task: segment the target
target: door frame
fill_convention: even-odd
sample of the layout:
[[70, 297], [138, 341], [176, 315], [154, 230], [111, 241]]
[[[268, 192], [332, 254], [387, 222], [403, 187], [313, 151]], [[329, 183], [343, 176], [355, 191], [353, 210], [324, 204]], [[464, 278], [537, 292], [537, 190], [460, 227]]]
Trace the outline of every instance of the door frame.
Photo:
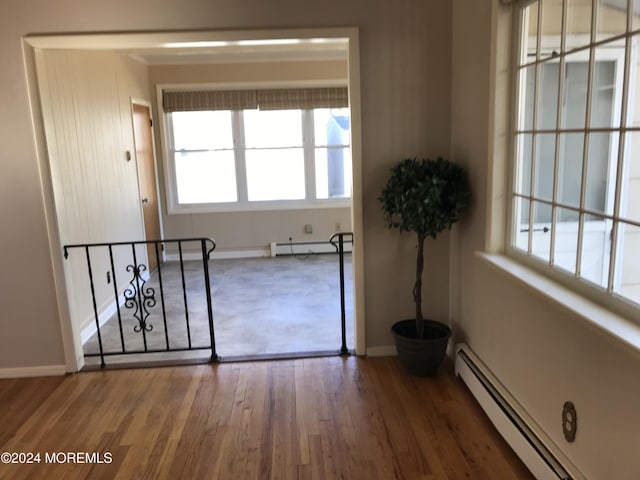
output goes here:
[[[160, 189], [158, 166], [156, 150], [156, 142], [154, 129], [152, 125], [151, 132], [151, 137], [153, 161], [154, 173], [154, 181], [157, 197], [157, 211], [160, 233], [160, 237], [164, 238], [164, 232], [162, 212], [163, 211], [162, 202], [162, 197]], [[149, 100], [131, 97], [130, 102], [131, 124], [134, 146], [135, 148], [135, 140], [134, 109], [134, 105], [142, 106], [149, 109], [149, 115], [153, 125], [154, 121], [152, 104]], [[136, 162], [136, 168], [138, 183], [139, 198], [142, 198], [142, 193], [140, 189], [140, 176], [138, 160], [136, 155], [133, 156]], [[139, 204], [141, 219], [145, 236], [145, 240], [148, 240], [144, 218], [142, 202]], [[161, 262], [166, 261], [166, 255], [164, 250], [161, 251]], [[147, 258], [147, 265], [149, 264]]]
[[38, 51], [50, 49], [100, 49], [115, 50], [125, 48], [149, 48], [187, 40], [200, 42], [234, 40], [258, 40], [288, 38], [345, 38], [348, 42], [348, 83], [351, 118], [352, 179], [353, 185], [351, 202], [352, 229], [354, 236], [353, 252], [354, 330], [356, 355], [367, 355], [365, 324], [364, 225], [361, 104], [359, 30], [355, 27], [322, 27], [301, 29], [225, 30], [157, 32], [133, 33], [93, 33], [58, 35], [29, 35], [22, 38], [24, 55], [34, 132], [36, 153], [41, 174], [41, 184], [52, 266], [53, 280], [58, 308], [57, 315], [61, 333], [61, 345], [67, 372], [77, 372], [84, 364], [80, 335], [72, 320], [68, 292], [70, 279], [66, 278], [62, 257], [62, 243], [58, 225], [46, 139], [45, 129], [39, 95], [35, 57]]

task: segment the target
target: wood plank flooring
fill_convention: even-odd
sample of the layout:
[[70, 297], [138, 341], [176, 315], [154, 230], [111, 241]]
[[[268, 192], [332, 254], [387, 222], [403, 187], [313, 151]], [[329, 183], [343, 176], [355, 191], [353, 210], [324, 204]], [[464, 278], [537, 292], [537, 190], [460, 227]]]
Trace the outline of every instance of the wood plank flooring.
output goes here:
[[[58, 378], [0, 380], [0, 452], [40, 453], [40, 464], [0, 464], [0, 479], [351, 479], [493, 480], [533, 478], [497, 433], [462, 382], [455, 377], [448, 362], [434, 378], [417, 378], [406, 375], [396, 358], [325, 358], [89, 372]], [[105, 463], [46, 463], [46, 455], [55, 452], [85, 452], [98, 455]]]

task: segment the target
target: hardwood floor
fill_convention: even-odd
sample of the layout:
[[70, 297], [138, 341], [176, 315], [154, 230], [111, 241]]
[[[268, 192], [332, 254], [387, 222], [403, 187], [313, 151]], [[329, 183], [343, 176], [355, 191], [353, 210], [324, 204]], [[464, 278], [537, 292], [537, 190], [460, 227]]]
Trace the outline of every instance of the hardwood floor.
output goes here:
[[[0, 381], [0, 452], [40, 453], [40, 464], [0, 464], [0, 479], [338, 479], [499, 479], [529, 479], [533, 478], [497, 433], [461, 381], [453, 376], [451, 364], [444, 365], [435, 378], [413, 378], [404, 373], [396, 358], [329, 358], [90, 372], [65, 377]], [[58, 460], [70, 459], [68, 453], [85, 452], [106, 463], [46, 463], [56, 451]]]

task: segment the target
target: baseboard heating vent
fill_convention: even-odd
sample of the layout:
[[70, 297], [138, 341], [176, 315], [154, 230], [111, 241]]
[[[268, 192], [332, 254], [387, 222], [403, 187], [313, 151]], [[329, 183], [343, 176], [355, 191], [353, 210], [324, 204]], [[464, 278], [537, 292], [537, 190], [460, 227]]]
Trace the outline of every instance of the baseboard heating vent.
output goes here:
[[[330, 242], [292, 242], [280, 243], [272, 242], [270, 245], [271, 256], [298, 255], [302, 255], [326, 253], [337, 253], [335, 248]], [[352, 243], [344, 243], [344, 252], [352, 252]]]
[[506, 390], [468, 345], [463, 343], [456, 345], [455, 367], [456, 373], [465, 383], [494, 425], [515, 452], [538, 480], [585, 480], [585, 478], [556, 446], [528, 416], [524, 410]]

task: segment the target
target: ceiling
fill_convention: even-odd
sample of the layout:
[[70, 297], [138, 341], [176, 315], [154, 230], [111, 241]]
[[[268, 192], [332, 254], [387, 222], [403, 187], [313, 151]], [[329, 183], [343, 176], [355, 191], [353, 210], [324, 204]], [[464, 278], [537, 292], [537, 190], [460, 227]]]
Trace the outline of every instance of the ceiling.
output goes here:
[[338, 38], [307, 38], [305, 39], [283, 39], [249, 40], [182, 42], [167, 43], [159, 47], [147, 48], [123, 49], [129, 56], [148, 65], [169, 65], [223, 63], [238, 62], [321, 60], [346, 60], [348, 56], [348, 43], [346, 39]]
[[148, 65], [167, 65], [292, 60], [347, 60], [350, 38], [352, 42], [357, 33], [354, 29], [340, 28], [341, 29], [236, 31], [212, 32], [208, 31], [125, 33], [68, 34], [50, 35], [30, 35], [24, 38], [28, 44], [37, 49], [106, 50], [121, 52]]

